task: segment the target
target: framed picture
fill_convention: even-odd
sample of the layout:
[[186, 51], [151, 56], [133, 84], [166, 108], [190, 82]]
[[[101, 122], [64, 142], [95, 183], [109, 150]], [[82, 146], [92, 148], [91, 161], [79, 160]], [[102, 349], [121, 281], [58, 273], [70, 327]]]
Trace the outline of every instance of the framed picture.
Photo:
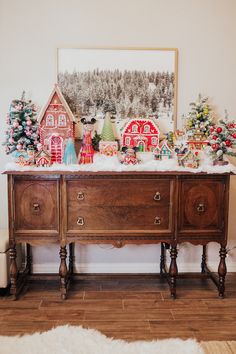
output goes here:
[[132, 117], [152, 117], [156, 122], [163, 133], [174, 130], [176, 126], [177, 104], [177, 67], [178, 53], [177, 49], [165, 48], [131, 48], [97, 48], [93, 49], [89, 48], [61, 48], [57, 50], [57, 77], [58, 83], [73, 113], [79, 118], [91, 116], [96, 118], [98, 123], [103, 120], [106, 112], [109, 111], [112, 117], [113, 122], [117, 125], [117, 132], [122, 126], [126, 120]]

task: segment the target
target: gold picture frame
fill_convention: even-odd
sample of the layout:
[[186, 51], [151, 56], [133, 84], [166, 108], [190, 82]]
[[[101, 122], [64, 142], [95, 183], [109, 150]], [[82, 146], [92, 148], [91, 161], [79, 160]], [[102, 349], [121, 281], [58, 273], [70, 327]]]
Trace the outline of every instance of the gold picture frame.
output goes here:
[[102, 112], [110, 106], [113, 111], [115, 121], [119, 122], [132, 116], [153, 116], [163, 133], [175, 130], [177, 125], [177, 98], [178, 76], [178, 48], [156, 48], [116, 47], [102, 48], [98, 47], [92, 48], [68, 48], [64, 47], [57, 49], [57, 81], [70, 107], [75, 115], [80, 118], [89, 115], [94, 116], [99, 119], [103, 119]]

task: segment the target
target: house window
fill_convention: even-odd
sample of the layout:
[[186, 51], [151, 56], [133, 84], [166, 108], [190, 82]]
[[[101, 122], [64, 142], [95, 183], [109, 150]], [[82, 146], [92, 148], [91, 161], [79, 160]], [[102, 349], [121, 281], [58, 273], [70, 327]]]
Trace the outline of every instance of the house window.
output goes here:
[[53, 115], [49, 114], [48, 114], [46, 118], [46, 126], [49, 127], [53, 127], [54, 125], [54, 119]]
[[154, 136], [151, 140], [152, 145], [156, 145], [157, 143], [157, 138], [155, 137]]
[[150, 126], [149, 125], [145, 125], [144, 128], [144, 133], [149, 133], [150, 131]]
[[138, 133], [138, 127], [135, 123], [132, 127], [132, 132], [136, 133], [137, 131]]
[[66, 116], [64, 114], [60, 114], [58, 120], [58, 126], [61, 127], [65, 127], [66, 125]]
[[125, 142], [126, 145], [128, 146], [130, 143], [130, 137], [126, 137]]

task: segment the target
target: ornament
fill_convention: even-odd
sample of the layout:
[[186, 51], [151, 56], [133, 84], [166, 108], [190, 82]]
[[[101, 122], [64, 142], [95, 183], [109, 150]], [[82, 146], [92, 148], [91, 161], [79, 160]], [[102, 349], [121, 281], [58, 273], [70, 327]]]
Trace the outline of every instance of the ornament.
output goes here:
[[31, 120], [27, 120], [26, 124], [29, 126], [33, 125], [32, 124], [32, 121]]
[[17, 121], [13, 123], [13, 127], [16, 128], [19, 126], [19, 122]]
[[18, 151], [21, 151], [23, 147], [23, 145], [21, 144], [17, 144], [16, 148], [17, 148]]
[[222, 132], [222, 128], [221, 127], [217, 127], [216, 131], [218, 132], [216, 133], [221, 133]]

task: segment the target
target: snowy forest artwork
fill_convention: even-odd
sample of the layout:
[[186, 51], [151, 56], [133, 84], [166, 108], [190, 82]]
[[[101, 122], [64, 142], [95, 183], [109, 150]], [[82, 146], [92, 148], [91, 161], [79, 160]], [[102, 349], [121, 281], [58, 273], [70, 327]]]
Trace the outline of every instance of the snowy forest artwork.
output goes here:
[[117, 125], [117, 132], [128, 118], [144, 116], [145, 117], [152, 117], [157, 123], [163, 133], [167, 132], [174, 129], [175, 121], [176, 83], [176, 50], [172, 49], [168, 50], [147, 50], [141, 49], [137, 50], [123, 49], [58, 49], [58, 83], [73, 113], [79, 118], [91, 116], [96, 118], [98, 122], [104, 119], [105, 113], [110, 111], [114, 121]]

